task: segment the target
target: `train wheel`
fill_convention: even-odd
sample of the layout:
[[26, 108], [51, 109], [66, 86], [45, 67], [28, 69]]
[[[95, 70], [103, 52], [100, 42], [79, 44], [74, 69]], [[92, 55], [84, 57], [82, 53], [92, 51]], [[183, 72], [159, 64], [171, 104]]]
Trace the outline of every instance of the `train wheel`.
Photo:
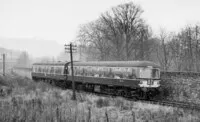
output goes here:
[[147, 96], [146, 92], [142, 91], [140, 91], [139, 94], [139, 99], [147, 99], [148, 96]]
[[131, 99], [132, 95], [130, 91], [126, 91], [126, 95], [129, 99], [130, 97]]

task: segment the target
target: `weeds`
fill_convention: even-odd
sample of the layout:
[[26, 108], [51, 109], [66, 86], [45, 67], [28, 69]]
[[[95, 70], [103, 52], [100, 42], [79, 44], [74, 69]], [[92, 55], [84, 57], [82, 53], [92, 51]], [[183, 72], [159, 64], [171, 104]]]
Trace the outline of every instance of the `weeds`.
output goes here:
[[10, 94], [5, 97], [0, 99], [0, 120], [5, 122], [10, 121], [29, 121], [46, 122], [44, 121], [60, 122], [64, 121], [69, 122], [74, 122], [78, 121], [85, 122], [133, 122], [160, 121], [173, 121], [171, 122], [180, 121], [200, 121], [199, 114], [198, 112], [180, 109], [169, 107], [165, 107], [157, 105], [146, 104], [128, 101], [122, 98], [116, 98], [98, 97], [98, 96], [81, 93], [77, 93], [77, 101], [71, 101], [72, 92], [68, 90], [63, 90], [54, 88], [44, 83], [35, 83], [28, 79], [24, 79], [18, 76], [12, 79], [7, 78], [6, 80], [17, 86], [13, 87], [7, 86], [13, 89]]
[[100, 98], [96, 101], [96, 105], [98, 108], [105, 107], [109, 106], [109, 100], [107, 99]]

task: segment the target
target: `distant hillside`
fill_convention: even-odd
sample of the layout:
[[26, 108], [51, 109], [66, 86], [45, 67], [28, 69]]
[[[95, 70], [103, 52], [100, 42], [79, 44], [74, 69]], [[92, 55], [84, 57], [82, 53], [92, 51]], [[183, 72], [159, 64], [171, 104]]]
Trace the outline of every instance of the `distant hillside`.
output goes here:
[[64, 50], [64, 45], [61, 45], [59, 44], [55, 41], [41, 39], [35, 38], [1, 38], [0, 36], [0, 47], [5, 47], [3, 48], [18, 50], [20, 51], [24, 51], [28, 52], [29, 55], [35, 57], [41, 57], [45, 56], [54, 57], [52, 56], [56, 57], [60, 52]]
[[[20, 57], [21, 51], [9, 49], [3, 48], [5, 47], [0, 47], [0, 54], [4, 54], [2, 53], [6, 54], [6, 59], [13, 60], [14, 60], [18, 59], [19, 55]], [[1, 58], [0, 57], [0, 59], [1, 59]]]

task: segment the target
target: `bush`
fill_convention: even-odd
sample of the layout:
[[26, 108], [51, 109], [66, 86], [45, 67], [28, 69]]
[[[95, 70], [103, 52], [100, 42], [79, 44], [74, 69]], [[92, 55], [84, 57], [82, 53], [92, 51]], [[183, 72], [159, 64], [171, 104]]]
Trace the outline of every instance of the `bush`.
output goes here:
[[98, 108], [105, 107], [109, 106], [109, 100], [108, 99], [104, 99], [100, 98], [96, 101], [96, 105]]
[[192, 101], [195, 103], [196, 103], [200, 104], [200, 87], [199, 83], [200, 79], [200, 73], [182, 72], [184, 73], [176, 72], [161, 72], [161, 77], [162, 81], [161, 82], [161, 86], [163, 90], [163, 97], [164, 99], [168, 99], [172, 100], [181, 101], [185, 102]]

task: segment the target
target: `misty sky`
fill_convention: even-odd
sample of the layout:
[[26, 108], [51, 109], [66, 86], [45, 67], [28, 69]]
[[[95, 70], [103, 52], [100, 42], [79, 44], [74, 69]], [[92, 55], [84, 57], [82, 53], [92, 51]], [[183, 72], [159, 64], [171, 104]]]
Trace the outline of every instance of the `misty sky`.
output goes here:
[[[48, 40], [57, 42], [61, 46], [70, 41], [74, 40], [80, 25], [89, 22], [98, 18], [101, 13], [107, 11], [112, 7], [132, 0], [0, 0], [0, 38], [34, 38]], [[133, 0], [141, 6], [144, 11], [142, 17], [144, 17], [147, 23], [152, 27], [153, 31], [157, 33], [161, 27], [164, 28], [168, 31], [177, 31], [182, 28], [186, 25], [191, 24], [195, 24], [200, 22], [200, 1], [198, 0]], [[31, 53], [34, 57], [40, 51], [34, 52], [34, 47], [32, 50], [26, 49], [28, 46], [24, 44], [18, 44], [18, 47], [11, 43], [10, 45], [4, 41], [0, 42], [0, 46], [4, 46], [6, 48], [24, 49]], [[39, 56], [51, 55], [52, 53], [41, 52]], [[54, 51], [60, 52], [60, 49], [51, 50], [50, 47], [48, 51]], [[44, 49], [46, 46], [40, 46]], [[35, 46], [31, 41], [32, 46]], [[55, 56], [58, 53], [54, 53]]]

